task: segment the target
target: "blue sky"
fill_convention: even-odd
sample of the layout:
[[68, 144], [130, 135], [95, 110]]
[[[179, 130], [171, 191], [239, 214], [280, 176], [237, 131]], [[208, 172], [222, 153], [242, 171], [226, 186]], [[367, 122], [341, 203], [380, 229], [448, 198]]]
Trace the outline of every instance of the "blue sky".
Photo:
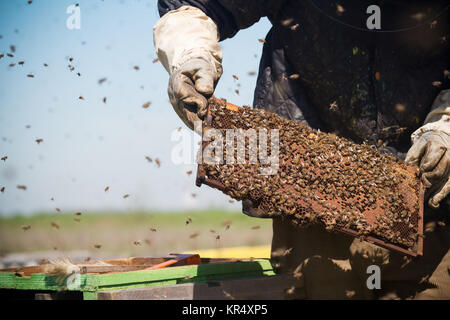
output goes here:
[[[0, 53], [6, 54], [0, 61], [0, 157], [7, 156], [7, 161], [0, 161], [0, 187], [6, 187], [0, 195], [0, 215], [27, 214], [59, 208], [63, 211], [127, 210], [178, 210], [214, 207], [240, 211], [240, 204], [230, 204], [227, 197], [207, 187], [197, 188], [194, 181], [195, 165], [176, 165], [171, 162], [171, 151], [174, 145], [170, 136], [179, 126], [186, 128], [178, 118], [167, 100], [168, 75], [159, 63], [151, 63], [156, 56], [153, 45], [152, 28], [159, 18], [155, 1], [123, 0], [82, 0], [76, 1], [54, 0], [36, 0], [29, 6], [26, 0], [0, 1]], [[248, 71], [257, 71], [262, 48], [258, 38], [264, 38], [270, 27], [269, 21], [265, 18], [251, 28], [241, 31], [235, 38], [222, 42], [224, 73], [215, 94], [237, 104], [248, 105], [252, 103], [256, 77], [247, 75]], [[67, 7], [78, 2], [81, 9], [81, 30], [70, 30], [66, 27]], [[145, 160], [146, 155], [161, 160], [161, 168]], [[16, 49], [13, 58], [6, 56], [12, 44]], [[68, 67], [71, 56], [75, 69], [72, 73]], [[148, 101], [152, 102], [150, 108], [143, 110], [142, 105]], [[16, 185], [27, 185], [27, 191], [17, 189]], [[35, 142], [38, 137], [45, 140], [40, 145]], [[105, 77], [107, 81], [99, 85], [98, 80]], [[232, 78], [233, 73], [239, 76], [239, 82]], [[194, 174], [189, 176], [185, 173], [193, 169]], [[130, 194], [129, 198], [123, 200], [123, 194]], [[20, 60], [25, 62], [23, 66], [17, 65]], [[110, 187], [109, 192], [103, 192], [106, 186]], [[139, 71], [134, 70], [134, 66], [139, 66]], [[35, 77], [27, 77], [31, 72]]]

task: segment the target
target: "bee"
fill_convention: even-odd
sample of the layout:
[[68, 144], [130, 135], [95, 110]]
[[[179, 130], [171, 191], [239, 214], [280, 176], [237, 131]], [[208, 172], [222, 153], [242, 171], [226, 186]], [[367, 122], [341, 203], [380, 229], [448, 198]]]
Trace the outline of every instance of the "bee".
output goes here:
[[104, 97], [103, 99], [103, 103], [106, 104], [107, 100], [107, 97]]
[[133, 242], [135, 246], [140, 246], [141, 244], [141, 242], [139, 241], [135, 241]]
[[187, 225], [191, 223], [192, 223], [192, 218], [188, 217], [186, 217], [185, 225], [186, 224]]
[[106, 192], [108, 192], [110, 188], [108, 185], [104, 190]]
[[10, 53], [8, 53], [7, 56], [12, 58], [13, 56], [14, 58], [14, 55]]
[[247, 73], [249, 76], [255, 76], [256, 74], [256, 72], [252, 71], [251, 71]]
[[232, 200], [227, 201], [230, 203], [234, 203], [234, 201]]
[[59, 212], [61, 211], [60, 208], [55, 208], [56, 211]]
[[29, 230], [30, 228], [31, 230], [31, 226], [29, 225], [25, 225], [21, 227], [23, 228], [22, 229], [25, 231]]
[[42, 64], [45, 66], [43, 67], [48, 67], [48, 64], [46, 63]]
[[0, 159], [5, 162], [6, 161], [8, 157], [6, 156], [4, 156]]
[[432, 85], [436, 87], [440, 87], [442, 84], [442, 82], [438, 81], [434, 81], [433, 80]]
[[147, 156], [145, 157], [148, 162], [152, 163], [153, 161], [153, 159], [151, 157]]
[[436, 27], [437, 23], [437, 21], [435, 20], [430, 23], [430, 28], [433, 29]]
[[150, 246], [152, 242], [151, 241], [151, 240], [147, 238], [143, 241], [147, 242], [145, 243]]
[[35, 140], [37, 144], [39, 144], [43, 142], [44, 140], [41, 138], [39, 138]]
[[159, 159], [156, 159], [155, 162], [157, 164], [158, 168], [161, 166], [161, 163]]
[[338, 109], [338, 105], [337, 105], [336, 101], [335, 101], [331, 103], [329, 109], [331, 111], [336, 111]]
[[81, 222], [81, 219], [77, 218], [74, 218], [74, 221], [77, 222]]
[[150, 231], [153, 232], [157, 232], [157, 229], [153, 228], [150, 228]]
[[193, 199], [194, 197], [194, 200], [197, 196], [197, 194], [193, 193], [191, 195]]
[[82, 214], [81, 212], [75, 212], [74, 215], [79, 216], [83, 215]]
[[5, 187], [2, 187], [0, 190], [0, 192], [4, 193], [5, 189]]
[[192, 171], [192, 170], [188, 171], [185, 173], [190, 176], [193, 172]]
[[236, 75], [232, 75], [235, 80], [239, 80], [239, 77]]
[[28, 189], [27, 188], [25, 185], [17, 185], [17, 189], [24, 190], [24, 191]]
[[298, 74], [293, 74], [289, 76], [289, 79], [294, 80], [299, 78], [301, 76]]
[[149, 108], [151, 104], [151, 102], [147, 102], [145, 103], [144, 103], [142, 107], [145, 109]]
[[103, 246], [99, 244], [95, 244], [94, 247], [94, 248], [99, 249]]
[[123, 197], [123, 199], [125, 199], [129, 198], [130, 195], [129, 194], [125, 194]]
[[10, 65], [9, 63], [9, 67], [14, 67], [15, 65], [15, 63], [11, 63]]
[[292, 26], [289, 28], [293, 31], [296, 31], [298, 29], [299, 25], [300, 24], [296, 24]]
[[28, 74], [27, 77], [32, 78], [36, 77], [32, 74]]
[[237, 89], [235, 89], [234, 91], [238, 96], [240, 93], [241, 92]]
[[257, 230], [260, 229], [260, 226], [258, 225], [256, 225], [250, 228], [253, 230]]
[[199, 233], [194, 233], [189, 236], [190, 239], [194, 239], [198, 237]]
[[98, 80], [98, 84], [100, 84], [100, 85], [104, 83], [106, 80], [107, 82], [107, 78], [102, 78]]
[[134, 70], [139, 71], [140, 69], [140, 67], [138, 66], [134, 66]]
[[71, 57], [69, 59], [70, 62], [73, 62], [74, 59]]
[[262, 39], [258, 39], [259, 42], [262, 43], [266, 43], [266, 40]]
[[79, 100], [84, 100], [84, 97], [83, 96], [79, 96]]
[[51, 227], [52, 227], [59, 230], [60, 228], [59, 224], [57, 222], [53, 221], [51, 223]]
[[179, 127], [177, 130], [179, 133], [182, 129], [182, 127]]
[[4, 56], [4, 54], [0, 54], [0, 58], [1, 60]]
[[155, 58], [152, 62], [153, 63], [155, 63], [159, 61], [159, 58]]
[[336, 6], [336, 10], [338, 15], [342, 15], [345, 11], [344, 7], [342, 5], [338, 4]]
[[78, 72], [77, 74], [80, 78], [81, 77], [81, 73]]

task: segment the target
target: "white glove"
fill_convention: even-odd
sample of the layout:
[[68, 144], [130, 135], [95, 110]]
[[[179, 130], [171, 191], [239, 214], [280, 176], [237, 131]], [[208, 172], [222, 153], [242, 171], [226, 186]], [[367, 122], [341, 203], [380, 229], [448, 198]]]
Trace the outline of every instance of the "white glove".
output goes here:
[[220, 37], [215, 23], [198, 8], [183, 6], [164, 15], [154, 27], [154, 43], [157, 54], [161, 62], [170, 75], [168, 92], [171, 103], [178, 115], [189, 128], [193, 129], [195, 122], [206, 113], [207, 98], [213, 94], [216, 85], [222, 74], [222, 54], [218, 42]]
[[450, 90], [443, 90], [433, 103], [432, 110], [425, 120], [425, 125], [413, 133], [412, 138], [413, 145], [407, 154], [405, 161], [410, 164], [419, 166], [421, 173], [421, 178], [427, 190], [427, 195], [429, 199], [428, 203], [430, 207], [437, 209], [441, 201], [447, 197], [450, 192], [450, 94]]

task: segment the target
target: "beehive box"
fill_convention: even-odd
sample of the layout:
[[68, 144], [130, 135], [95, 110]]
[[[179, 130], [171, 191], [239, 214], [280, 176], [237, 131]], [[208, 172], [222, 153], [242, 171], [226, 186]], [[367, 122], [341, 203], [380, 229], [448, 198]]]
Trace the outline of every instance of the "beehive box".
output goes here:
[[[84, 268], [75, 282], [72, 277], [65, 279], [62, 283], [54, 276], [44, 274], [45, 266], [37, 266], [0, 270], [0, 295], [9, 299], [25, 298], [32, 299], [66, 299], [103, 300], [178, 299], [184, 300], [223, 299], [285, 299], [302, 297], [301, 289], [304, 279], [294, 279], [290, 276], [279, 276], [275, 274], [268, 259], [201, 259], [201, 265], [185, 265], [153, 270], [142, 270], [172, 259], [170, 258], [131, 258], [127, 259], [102, 261], [110, 266], [103, 267], [95, 262], [90, 262], [93, 268]], [[294, 285], [298, 287], [296, 295], [286, 295], [287, 290]]]

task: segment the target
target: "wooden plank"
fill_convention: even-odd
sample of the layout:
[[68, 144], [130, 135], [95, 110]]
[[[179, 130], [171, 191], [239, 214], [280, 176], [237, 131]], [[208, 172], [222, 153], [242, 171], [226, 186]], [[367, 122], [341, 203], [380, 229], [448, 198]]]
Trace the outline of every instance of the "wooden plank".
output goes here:
[[123, 285], [145, 283], [152, 283], [161, 281], [180, 280], [185, 278], [190, 279], [212, 276], [213, 277], [228, 275], [235, 277], [247, 276], [249, 273], [255, 276], [274, 275], [273, 269], [268, 259], [259, 259], [255, 261], [227, 263], [219, 263], [203, 265], [183, 266], [157, 270], [139, 271], [118, 273], [101, 275], [98, 279], [98, 284], [99, 288], [117, 287], [119, 288]]
[[269, 300], [292, 299], [304, 299], [306, 296], [304, 289], [304, 285], [303, 278], [295, 278], [291, 275], [278, 275], [274, 276], [215, 281], [211, 281], [206, 283], [193, 283], [132, 289], [98, 292], [98, 300], [235, 300]]

